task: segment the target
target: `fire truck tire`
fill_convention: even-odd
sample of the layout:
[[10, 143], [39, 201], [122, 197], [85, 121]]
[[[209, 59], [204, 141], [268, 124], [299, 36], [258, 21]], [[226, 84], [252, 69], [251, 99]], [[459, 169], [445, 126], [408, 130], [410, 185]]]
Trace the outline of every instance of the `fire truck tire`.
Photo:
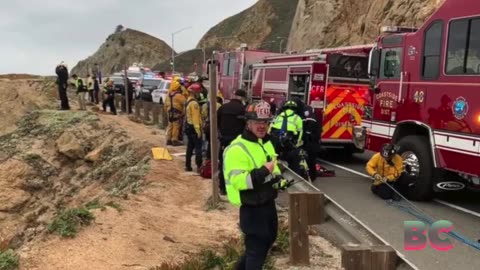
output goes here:
[[414, 181], [414, 185], [405, 188], [406, 197], [412, 200], [419, 201], [426, 201], [432, 199], [433, 195], [433, 183], [432, 179], [433, 175], [433, 165], [429, 140], [423, 136], [418, 136], [412, 135], [401, 138], [398, 144], [400, 147], [398, 154], [402, 155], [404, 153], [408, 151], [412, 152], [417, 157], [419, 165], [419, 173], [418, 177], [412, 179], [411, 177], [404, 173], [401, 180], [407, 183]]

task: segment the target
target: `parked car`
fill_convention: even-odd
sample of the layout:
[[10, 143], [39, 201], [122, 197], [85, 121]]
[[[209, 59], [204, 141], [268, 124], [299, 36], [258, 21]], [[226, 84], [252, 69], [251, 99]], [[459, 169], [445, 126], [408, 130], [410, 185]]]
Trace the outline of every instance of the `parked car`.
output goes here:
[[136, 93], [137, 91], [137, 99], [140, 99], [146, 101], [152, 102], [152, 94], [153, 90], [157, 89], [160, 84], [161, 84], [162, 80], [161, 78], [146, 75], [142, 77], [137, 81]]
[[114, 89], [115, 93], [123, 93], [125, 88], [124, 77], [120, 76], [115, 76], [115, 75], [109, 78], [112, 80], [113, 80], [114, 85]]
[[160, 84], [157, 88], [158, 89], [153, 90], [152, 94], [153, 102], [163, 104], [165, 101], [166, 97], [167, 97], [171, 82], [170, 80], [169, 80], [163, 79]]

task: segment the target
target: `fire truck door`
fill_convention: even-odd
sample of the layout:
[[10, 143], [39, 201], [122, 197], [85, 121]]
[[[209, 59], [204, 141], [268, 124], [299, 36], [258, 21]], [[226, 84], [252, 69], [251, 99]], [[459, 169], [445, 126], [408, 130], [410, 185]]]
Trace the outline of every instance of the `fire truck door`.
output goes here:
[[296, 97], [303, 101], [306, 105], [308, 101], [308, 96], [310, 88], [310, 80], [311, 82], [310, 74], [292, 74], [289, 76], [289, 80], [288, 99], [290, 100]]

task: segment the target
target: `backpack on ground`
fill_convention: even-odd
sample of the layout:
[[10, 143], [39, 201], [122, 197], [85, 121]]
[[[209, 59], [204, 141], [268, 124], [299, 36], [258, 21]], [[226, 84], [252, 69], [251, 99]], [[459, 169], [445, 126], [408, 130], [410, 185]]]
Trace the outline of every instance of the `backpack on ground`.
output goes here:
[[202, 166], [200, 168], [200, 175], [204, 178], [211, 179], [212, 177], [212, 165], [211, 160], [206, 160]]

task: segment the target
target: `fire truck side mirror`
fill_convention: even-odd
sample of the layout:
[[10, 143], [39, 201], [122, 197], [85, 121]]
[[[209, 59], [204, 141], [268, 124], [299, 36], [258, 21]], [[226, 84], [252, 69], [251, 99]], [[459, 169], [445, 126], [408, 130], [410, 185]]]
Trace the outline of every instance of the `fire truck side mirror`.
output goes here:
[[380, 62], [381, 50], [377, 48], [373, 48], [370, 52], [369, 57], [369, 62], [368, 71], [369, 75], [373, 77], [377, 77], [379, 72], [380, 64]]

